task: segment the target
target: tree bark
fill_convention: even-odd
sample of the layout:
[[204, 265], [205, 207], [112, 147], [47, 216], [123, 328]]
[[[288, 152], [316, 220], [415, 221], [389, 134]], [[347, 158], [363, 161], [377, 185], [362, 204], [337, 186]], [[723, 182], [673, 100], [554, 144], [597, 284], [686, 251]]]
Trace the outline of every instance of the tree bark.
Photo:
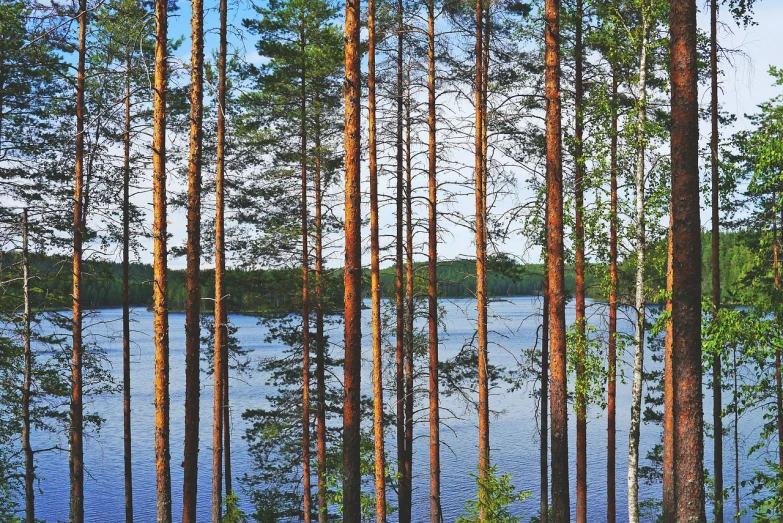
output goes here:
[[637, 246], [635, 297], [636, 320], [634, 341], [636, 350], [634, 358], [631, 406], [631, 421], [629, 433], [628, 485], [628, 499], [629, 521], [633, 523], [639, 523], [638, 475], [639, 457], [639, 444], [641, 420], [646, 312], [645, 279], [646, 230], [645, 221], [645, 126], [647, 110], [647, 73], [649, 16], [645, 7], [642, 6], [642, 40], [640, 52], [637, 111], [636, 160], [635, 185], [636, 195], [636, 219], [635, 230]]
[[154, 402], [155, 406], [155, 441], [157, 501], [156, 508], [158, 523], [170, 523], [172, 519], [171, 493], [170, 452], [169, 440], [170, 430], [168, 306], [167, 289], [167, 251], [166, 145], [167, 50], [167, 0], [155, 0], [156, 30], [155, 58], [154, 67], [153, 130], [153, 293], [155, 364]]
[[186, 314], [185, 327], [186, 334], [185, 389], [185, 420], [183, 496], [182, 523], [196, 523], [198, 473], [200, 380], [200, 305], [201, 299], [200, 284], [201, 198], [202, 172], [204, 38], [203, 0], [191, 0], [192, 11], [191, 30], [192, 45], [190, 99], [190, 133], [187, 200]]
[[560, 75], [560, 57], [559, 0], [546, 0], [545, 7], [546, 130], [547, 178], [547, 245], [549, 284], [549, 321], [551, 414], [552, 522], [557, 523], [570, 523], [570, 504], [568, 460], [568, 422], [564, 266], [562, 149]]
[[30, 404], [32, 392], [32, 379], [34, 355], [31, 344], [31, 320], [32, 316], [29, 283], [30, 279], [29, 270], [29, 239], [28, 208], [23, 208], [22, 213], [22, 254], [24, 311], [23, 312], [23, 347], [24, 369], [21, 403], [22, 427], [22, 443], [25, 465], [25, 515], [27, 523], [35, 523], [35, 500], [34, 485], [35, 475], [34, 454], [31, 444], [31, 427]]
[[218, 100], [216, 160], [215, 271], [214, 337], [213, 358], [214, 369], [213, 376], [213, 453], [211, 515], [212, 523], [220, 523], [222, 516], [223, 451], [224, 415], [223, 404], [225, 383], [224, 378], [225, 374], [224, 369], [227, 365], [227, 342], [228, 334], [226, 292], [224, 283], [225, 271], [225, 160], [226, 134], [225, 128], [226, 106], [227, 42], [226, 34], [227, 28], [227, 0], [220, 0], [219, 7], [220, 28], [219, 33], [218, 80], [217, 96]]
[[375, 471], [375, 502], [376, 522], [386, 523], [386, 497], [383, 413], [383, 367], [380, 289], [380, 252], [378, 205], [376, 122], [375, 37], [375, 0], [368, 0], [368, 74], [367, 78], [368, 94], [368, 110], [369, 180], [370, 187], [371, 273], [372, 357], [373, 361], [372, 373], [373, 389], [373, 420]]
[[412, 475], [414, 412], [414, 341], [413, 333], [415, 312], [413, 263], [413, 225], [412, 202], [412, 148], [411, 128], [412, 124], [411, 113], [411, 92], [410, 67], [408, 67], [406, 80], [407, 94], [405, 108], [406, 112], [405, 119], [406, 134], [405, 139], [405, 196], [406, 258], [405, 322], [405, 437], [405, 465], [404, 470], [405, 490], [408, 494], [408, 500], [412, 505]]
[[[711, 20], [710, 56], [711, 68], [711, 123], [712, 127], [711, 146], [711, 195], [712, 219], [711, 250], [713, 318], [717, 318], [720, 307], [721, 296], [720, 275], [720, 233], [719, 214], [720, 210], [719, 193], [718, 149], [719, 141], [718, 88], [717, 21], [718, 4], [716, 0], [711, 0], [710, 14]], [[723, 523], [724, 518], [723, 507], [723, 428], [722, 405], [722, 373], [721, 350], [717, 348], [714, 357], [712, 370], [714, 446], [713, 452], [714, 464], [714, 509], [715, 523]]]
[[[476, 109], [475, 128], [475, 183], [476, 217], [475, 229], [476, 237], [476, 272], [478, 383], [478, 422], [479, 440], [478, 444], [479, 456], [479, 490], [480, 516], [483, 520], [486, 516], [486, 505], [489, 493], [485, 490], [490, 464], [488, 392], [489, 387], [487, 369], [488, 350], [487, 343], [487, 304], [486, 281], [486, 199], [484, 129], [485, 124], [484, 63], [484, 14], [485, 8], [483, 0], [476, 0], [475, 8], [476, 16], [476, 30], [475, 57], [476, 61], [475, 102]], [[431, 511], [431, 523], [436, 522]]]
[[[308, 225], [307, 139], [307, 86], [306, 69], [304, 64], [301, 73], [300, 111], [301, 127], [301, 226], [302, 248], [302, 343], [303, 358], [302, 419], [303, 497], [303, 516], [305, 523], [310, 523], [312, 512], [311, 481], [310, 452], [310, 341], [309, 278]], [[300, 44], [303, 64], [305, 63], [306, 49], [306, 44], [304, 28], [305, 20], [301, 20]]]
[[436, 103], [435, 8], [434, 0], [428, 0], [427, 9], [428, 103], [428, 250], [428, 296], [429, 374], [430, 472], [430, 523], [438, 523], [442, 521], [441, 497], [440, 432], [438, 368], [439, 360], [437, 264], [437, 179], [436, 162], [437, 158], [436, 113]]
[[575, 152], [575, 293], [575, 320], [577, 332], [576, 357], [577, 361], [575, 405], [576, 409], [576, 523], [587, 523], [587, 431], [585, 382], [586, 332], [585, 273], [584, 201], [583, 117], [583, 46], [582, 42], [583, 0], [576, 0], [575, 41]]
[[318, 486], [318, 517], [319, 523], [327, 523], [328, 517], [326, 462], [326, 397], [325, 374], [325, 350], [324, 327], [323, 294], [322, 202], [321, 161], [321, 129], [320, 110], [316, 95], [316, 107], [314, 131], [315, 158], [314, 173], [314, 179], [315, 191], [314, 195], [315, 213], [314, 221], [315, 233], [315, 274], [316, 300], [315, 304], [316, 322], [316, 356], [317, 434]]
[[701, 238], [699, 208], [697, 48], [696, 0], [672, 3], [670, 12], [672, 108], [671, 151], [672, 182], [669, 280], [671, 319], [667, 329], [665, 394], [663, 515], [664, 521], [706, 521], [704, 504], [703, 441], [701, 318]]
[[609, 299], [608, 352], [607, 439], [607, 523], [616, 523], [616, 425], [617, 327], [618, 269], [617, 265], [618, 251], [617, 246], [618, 210], [617, 156], [618, 142], [618, 86], [616, 69], [612, 65], [611, 134], [610, 173], [610, 282]]
[[72, 374], [72, 392], [70, 408], [70, 519], [71, 523], [81, 523], [84, 519], [84, 473], [83, 450], [83, 401], [82, 378], [83, 357], [81, 288], [82, 280], [82, 257], [84, 224], [83, 219], [84, 153], [85, 83], [87, 11], [87, 0], [79, 0], [79, 36], [77, 70], [76, 107], [75, 179], [73, 219], [73, 292], [72, 297], [73, 327], [72, 356], [71, 366]]
[[125, 85], [125, 107], [123, 169], [123, 248], [122, 271], [123, 337], [123, 420], [125, 509], [125, 517], [126, 523], [133, 523], [132, 453], [130, 352], [130, 304], [129, 289], [130, 281], [129, 272], [130, 254], [129, 249], [130, 245], [130, 152], [131, 114], [131, 87], [130, 82], [131, 60], [129, 54], [126, 62]]
[[345, 314], [344, 361], [343, 464], [343, 502], [345, 523], [359, 523], [361, 518], [360, 423], [361, 343], [361, 217], [360, 171], [361, 139], [360, 133], [361, 95], [360, 0], [346, 0], [345, 21], [345, 86], [344, 93], [345, 115], [345, 234], [344, 301]]

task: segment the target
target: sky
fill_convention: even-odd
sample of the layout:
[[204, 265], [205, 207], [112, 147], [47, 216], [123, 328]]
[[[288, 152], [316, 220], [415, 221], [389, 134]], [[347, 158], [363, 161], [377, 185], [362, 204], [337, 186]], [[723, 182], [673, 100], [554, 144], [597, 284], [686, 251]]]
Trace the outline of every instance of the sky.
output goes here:
[[[737, 115], [737, 122], [729, 129], [721, 130], [726, 133], [749, 127], [745, 115], [754, 113], [758, 104], [778, 94], [783, 93], [783, 87], [775, 86], [767, 71], [770, 65], [783, 65], [783, 3], [779, 0], [757, 0], [754, 19], [757, 24], [747, 28], [738, 28], [727, 12], [721, 13], [720, 19], [719, 37], [721, 46], [732, 51], [730, 64], [722, 57], [724, 75], [721, 81], [722, 92], [720, 97], [721, 109]], [[475, 251], [471, 231], [457, 226], [444, 225], [443, 241], [439, 246], [439, 257], [446, 259], [474, 255]], [[184, 36], [185, 40], [177, 52], [179, 60], [186, 64], [190, 61], [189, 52], [190, 16], [189, 3], [180, 0], [180, 11], [170, 19], [170, 37]], [[185, 237], [185, 211], [170, 208], [169, 229], [173, 236], [172, 245], [180, 245]], [[503, 250], [515, 255], [520, 259], [534, 262], [538, 260], [538, 252], [530, 252], [523, 237], [502, 246]], [[210, 32], [206, 38], [207, 49], [216, 48], [218, 19], [216, 7], [207, 5], [205, 24]], [[244, 43], [236, 30], [229, 39], [233, 47], [250, 61], [260, 60], [253, 46], [252, 36]], [[229, 16], [229, 24], [239, 29], [243, 17], [251, 16], [250, 4], [245, 0], [238, 5], [231, 2], [232, 7]], [[701, 11], [698, 21], [700, 28], [705, 31], [709, 30], [708, 3], [703, 0], [698, 0]], [[701, 104], [709, 104], [709, 86], [704, 84], [701, 88]], [[169, 264], [171, 268], [184, 268], [185, 258], [170, 258]], [[710, 227], [710, 216], [708, 210], [702, 208], [702, 227]], [[391, 210], [383, 210], [382, 226], [392, 220]], [[706, 139], [708, 131], [706, 122], [700, 122], [702, 138]], [[151, 248], [142, 254], [142, 261], [151, 262]], [[332, 263], [339, 263], [342, 256], [336, 256]], [[362, 165], [366, 180], [366, 160]], [[465, 199], [464, 204], [470, 204], [471, 199]]]

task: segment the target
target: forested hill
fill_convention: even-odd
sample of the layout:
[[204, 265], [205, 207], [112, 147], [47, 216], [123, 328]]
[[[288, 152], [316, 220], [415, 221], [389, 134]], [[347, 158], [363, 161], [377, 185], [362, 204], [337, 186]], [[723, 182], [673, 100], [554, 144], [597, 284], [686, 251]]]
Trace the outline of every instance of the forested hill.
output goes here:
[[[231, 310], [240, 311], [290, 310], [299, 299], [300, 269], [244, 271], [234, 269], [227, 272], [227, 284]], [[493, 297], [535, 295], [540, 292], [543, 279], [543, 266], [539, 264], [518, 264], [507, 258], [490, 259], [487, 278], [489, 295]], [[754, 267], [755, 259], [746, 243], [753, 238], [741, 233], [726, 233], [721, 238], [721, 276], [723, 293], [727, 302], [742, 302], [736, 291], [741, 285], [742, 276]], [[120, 264], [107, 262], [91, 262], [85, 265], [87, 277], [82, 289], [85, 306], [93, 308], [122, 306], [122, 269]], [[469, 259], [440, 262], [438, 270], [440, 296], [451, 298], [472, 297], [475, 292], [475, 262]], [[49, 292], [56, 289], [66, 305], [71, 287], [69, 260], [37, 255], [32, 263]], [[130, 264], [130, 301], [132, 306], [149, 306], [152, 298], [152, 266], [145, 264]], [[648, 254], [648, 273], [652, 296], [665, 285], [665, 243], [650, 246]], [[171, 270], [169, 278], [169, 294], [171, 311], [183, 310], [185, 303], [185, 270]], [[588, 295], [596, 299], [604, 299], [607, 277], [607, 266], [593, 263], [587, 276]], [[330, 283], [327, 300], [334, 310], [342, 307], [342, 277], [337, 270], [326, 275]], [[214, 271], [203, 269], [201, 282], [205, 308], [210, 309], [214, 292]], [[631, 292], [634, 270], [633, 257], [621, 265], [621, 296]], [[417, 263], [413, 267], [415, 294], [426, 294], [427, 276], [425, 263]], [[709, 238], [706, 234], [703, 238], [703, 293], [709, 294], [710, 249]], [[381, 275], [383, 297], [394, 297], [395, 270], [387, 266]], [[574, 271], [566, 270], [566, 291], [573, 293], [575, 286]], [[365, 279], [365, 293], [369, 295], [369, 274]]]

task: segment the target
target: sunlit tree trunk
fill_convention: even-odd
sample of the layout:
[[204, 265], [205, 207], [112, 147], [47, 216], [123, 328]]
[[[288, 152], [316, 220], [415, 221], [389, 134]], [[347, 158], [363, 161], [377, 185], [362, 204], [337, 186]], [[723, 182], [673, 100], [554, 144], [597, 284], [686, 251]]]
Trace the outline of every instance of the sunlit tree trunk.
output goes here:
[[414, 392], [414, 320], [415, 314], [413, 260], [413, 224], [412, 201], [412, 168], [411, 105], [412, 101], [411, 94], [410, 66], [408, 67], [406, 79], [405, 122], [405, 188], [406, 278], [405, 301], [405, 402], [405, 465], [404, 469], [405, 489], [409, 496], [412, 496], [412, 483]]
[[167, 0], [155, 0], [156, 32], [154, 71], [153, 126], [153, 232], [153, 297], [155, 364], [155, 441], [157, 501], [156, 510], [158, 523], [168, 523], [172, 522], [169, 433], [170, 429], [168, 304], [167, 291], [167, 251], [166, 142], [167, 50]]
[[668, 281], [670, 320], [667, 328], [665, 361], [663, 513], [664, 521], [696, 522], [706, 520], [703, 460], [702, 357], [701, 342], [701, 238], [699, 206], [699, 169], [697, 28], [695, 0], [672, 2], [670, 10], [671, 94], [671, 161], [672, 183], [669, 274]]
[[35, 477], [34, 454], [31, 444], [31, 427], [30, 404], [32, 391], [33, 355], [31, 343], [31, 319], [32, 315], [30, 299], [29, 250], [29, 237], [28, 208], [23, 208], [22, 213], [22, 267], [24, 308], [23, 313], [23, 348], [24, 368], [21, 403], [22, 429], [22, 448], [24, 456], [25, 468], [24, 482], [25, 486], [25, 515], [27, 523], [35, 523], [35, 500], [34, 483]]
[[186, 338], [185, 430], [183, 468], [183, 523], [196, 523], [199, 439], [200, 367], [200, 242], [202, 162], [203, 112], [204, 33], [203, 24], [203, 0], [191, 0], [192, 13], [191, 34], [192, 43], [190, 97], [190, 133], [187, 200], [186, 318], [185, 323]]
[[217, 99], [218, 103], [217, 116], [215, 227], [215, 289], [213, 367], [213, 453], [211, 515], [212, 523], [221, 522], [222, 506], [224, 413], [223, 404], [226, 373], [223, 368], [227, 366], [228, 336], [226, 292], [224, 283], [225, 273], [225, 201], [226, 85], [227, 61], [227, 0], [220, 0], [219, 9], [220, 22]]
[[429, 363], [428, 373], [429, 377], [430, 469], [430, 523], [438, 523], [442, 522], [441, 503], [441, 489], [439, 392], [438, 373], [439, 354], [437, 284], [437, 181], [436, 162], [437, 158], [436, 131], [436, 103], [435, 12], [434, 0], [427, 0], [427, 18], [428, 22], [427, 37], [428, 77], [428, 205], [428, 299]]
[[361, 219], [360, 168], [361, 146], [360, 126], [361, 106], [361, 75], [360, 0], [346, 0], [345, 21], [345, 84], [344, 92], [345, 114], [345, 229], [344, 302], [345, 315], [344, 360], [343, 463], [343, 516], [345, 523], [359, 523], [361, 519], [360, 421], [361, 349]]
[[547, 182], [547, 246], [549, 285], [549, 332], [550, 366], [552, 511], [552, 523], [570, 523], [570, 506], [568, 458], [568, 423], [564, 267], [562, 149], [561, 120], [559, 0], [545, 0], [545, 28], [546, 126]]
[[[717, 0], [711, 0], [710, 12], [711, 22], [710, 53], [711, 71], [711, 123], [712, 127], [711, 144], [711, 203], [712, 219], [711, 250], [713, 317], [716, 318], [720, 307], [721, 294], [720, 277], [720, 233], [719, 214], [720, 210], [719, 193], [718, 151], [719, 139], [718, 92], [717, 16], [718, 9]], [[716, 348], [712, 371], [714, 447], [713, 451], [714, 467], [714, 509], [715, 523], [723, 523], [723, 428], [722, 405], [722, 365], [720, 348]]]
[[75, 165], [75, 180], [73, 218], [73, 291], [72, 295], [73, 331], [71, 368], [72, 372], [72, 393], [70, 407], [70, 454], [69, 458], [70, 472], [70, 523], [81, 523], [84, 519], [84, 473], [83, 450], [83, 401], [82, 378], [83, 357], [81, 288], [82, 280], [83, 218], [84, 146], [86, 34], [87, 24], [87, 0], [80, 0], [78, 17], [79, 23], [79, 37], [77, 67], [76, 110]]
[[617, 237], [618, 220], [617, 207], [618, 203], [617, 162], [618, 132], [618, 85], [616, 68], [612, 65], [611, 133], [610, 174], [610, 272], [608, 343], [608, 383], [607, 406], [607, 523], [616, 523], [616, 421], [617, 359], [617, 300], [618, 296]]
[[[490, 463], [489, 431], [488, 382], [487, 309], [486, 274], [486, 185], [485, 181], [486, 171], [484, 140], [486, 136], [484, 132], [485, 121], [484, 66], [484, 14], [485, 8], [483, 0], [476, 0], [475, 9], [476, 37], [475, 50], [476, 70], [475, 93], [475, 184], [476, 216], [475, 220], [476, 248], [476, 273], [478, 380], [478, 410], [479, 490], [480, 512], [482, 519], [486, 517], [486, 505], [488, 498], [486, 487]], [[431, 510], [431, 523], [437, 522]]]
[[629, 434], [628, 485], [628, 499], [629, 521], [633, 523], [639, 523], [638, 475], [639, 457], [639, 444], [641, 420], [645, 333], [646, 312], [645, 277], [646, 232], [645, 221], [645, 128], [647, 109], [647, 74], [649, 13], [644, 5], [642, 11], [642, 39], [640, 53], [636, 116], [636, 168], [635, 172], [636, 214], [635, 232], [637, 248], [636, 257], [635, 306], [636, 318], [634, 342], [635, 346], [631, 400], [631, 420]]
[[376, 522], [381, 523], [386, 522], [386, 497], [383, 410], [383, 386], [382, 381], [383, 367], [380, 290], [380, 253], [378, 203], [376, 122], [375, 42], [375, 0], [368, 0], [368, 18], [367, 22], [368, 32], [368, 110], [369, 181], [370, 187], [370, 221], [371, 237], [370, 241], [371, 261], [371, 296], [372, 334], [373, 422], [375, 465], [375, 500]]
[[123, 224], [122, 293], [123, 315], [122, 321], [123, 333], [123, 416], [125, 511], [125, 517], [126, 523], [133, 523], [132, 451], [130, 353], [131, 355], [130, 338], [130, 307], [129, 286], [130, 282], [129, 273], [130, 254], [129, 250], [130, 242], [130, 148], [131, 118], [131, 87], [130, 83], [131, 65], [130, 54], [126, 61], [125, 84], [125, 106], [123, 168]]
[[315, 304], [316, 322], [316, 357], [317, 431], [318, 491], [318, 517], [319, 523], [326, 523], [328, 519], [327, 485], [326, 466], [326, 393], [325, 378], [325, 349], [323, 299], [323, 240], [321, 158], [321, 115], [316, 93], [316, 106], [314, 132], [315, 159], [314, 172], [314, 182], [315, 190], [314, 194], [315, 214], [314, 218], [315, 236], [315, 274], [316, 300]]

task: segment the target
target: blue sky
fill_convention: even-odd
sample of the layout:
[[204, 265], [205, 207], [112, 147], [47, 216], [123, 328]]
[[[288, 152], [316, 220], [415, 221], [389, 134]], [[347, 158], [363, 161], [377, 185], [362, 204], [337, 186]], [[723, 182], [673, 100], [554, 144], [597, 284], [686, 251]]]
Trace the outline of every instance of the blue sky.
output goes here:
[[[738, 119], [732, 129], [724, 129], [724, 133], [747, 127], [748, 123], [744, 115], [754, 113], [758, 104], [782, 92], [783, 88], [772, 85], [772, 80], [767, 72], [769, 65], [783, 65], [780, 58], [783, 48], [783, 3], [779, 0], [759, 0], [755, 10], [756, 25], [746, 28], [739, 28], [724, 12], [721, 17], [720, 41], [723, 47], [742, 52], [732, 54], [732, 64], [723, 63], [724, 75], [721, 81], [721, 104], [723, 109], [737, 115]], [[247, 60], [254, 61], [259, 59], [253, 45], [253, 38], [243, 42], [238, 34], [243, 17], [253, 16], [248, 0], [242, 0], [238, 3], [230, 2], [229, 23], [236, 29], [230, 37], [230, 44], [239, 53], [245, 55]], [[453, 226], [447, 229], [446, 240], [439, 248], [439, 254], [444, 258], [473, 255], [472, 232]], [[184, 36], [185, 40], [177, 53], [177, 58], [185, 63], [189, 62], [190, 11], [188, 2], [180, 1], [180, 10], [170, 18], [170, 37]], [[206, 7], [205, 25], [209, 33], [207, 37], [207, 48], [214, 49], [217, 44], [216, 28], [218, 24], [217, 2], [209, 2]], [[170, 221], [170, 230], [174, 236], [173, 243], [180, 244], [185, 234], [185, 212], [172, 210]], [[524, 242], [520, 241], [506, 246], [506, 250], [534, 262], [538, 255], [525, 252]], [[699, 5], [703, 12], [698, 21], [701, 28], [706, 31], [709, 27], [706, 2], [699, 0]], [[702, 86], [701, 102], [707, 105], [709, 97], [709, 86]], [[170, 260], [170, 266], [177, 268], [184, 266], [184, 258]], [[702, 226], [709, 227], [709, 212], [702, 212]], [[702, 136], [706, 137], [707, 130], [702, 122]], [[337, 256], [337, 263], [342, 256]]]

